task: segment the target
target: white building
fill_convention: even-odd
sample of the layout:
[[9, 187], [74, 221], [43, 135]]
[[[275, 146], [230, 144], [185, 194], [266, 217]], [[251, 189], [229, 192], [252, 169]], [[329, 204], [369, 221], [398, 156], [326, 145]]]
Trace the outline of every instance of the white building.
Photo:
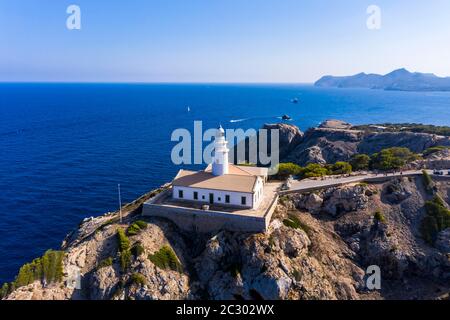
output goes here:
[[264, 185], [267, 180], [268, 172], [267, 168], [252, 167], [229, 164], [229, 151], [223, 128], [219, 127], [216, 134], [214, 144], [214, 155], [212, 163], [203, 171], [194, 171], [180, 170], [172, 183], [173, 191], [172, 197], [176, 200], [185, 201], [189, 201], [213, 205], [215, 204], [225, 206], [257, 209], [263, 198]]

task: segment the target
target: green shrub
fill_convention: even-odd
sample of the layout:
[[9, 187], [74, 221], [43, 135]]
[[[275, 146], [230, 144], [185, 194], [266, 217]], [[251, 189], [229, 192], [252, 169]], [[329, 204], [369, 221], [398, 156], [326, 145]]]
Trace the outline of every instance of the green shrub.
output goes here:
[[142, 229], [143, 229], [147, 228], [148, 224], [147, 222], [140, 220], [135, 221], [137, 222], [133, 222], [137, 225]]
[[331, 166], [331, 173], [335, 175], [344, 174], [350, 174], [352, 171], [352, 166], [347, 162], [336, 162], [335, 164]]
[[136, 235], [148, 226], [147, 222], [140, 220], [138, 220], [129, 226], [127, 230], [127, 234], [130, 236], [132, 236]]
[[358, 154], [353, 156], [350, 162], [351, 166], [352, 166], [353, 170], [357, 171], [360, 170], [369, 170], [370, 158], [368, 155], [364, 154]]
[[144, 253], [144, 248], [141, 243], [136, 243], [132, 248], [131, 250], [132, 254], [136, 257], [138, 257]]
[[277, 175], [280, 179], [284, 179], [291, 175], [295, 176], [296, 175], [300, 174], [301, 170], [301, 167], [296, 164], [292, 163], [280, 163], [278, 166], [278, 171]]
[[35, 281], [44, 281], [47, 283], [56, 283], [62, 281], [63, 273], [63, 265], [64, 251], [47, 250], [42, 257], [34, 259], [31, 263], [24, 264], [20, 269], [14, 281], [8, 284], [4, 283], [0, 290], [0, 298], [5, 296], [17, 288], [33, 283]]
[[382, 212], [380, 211], [376, 211], [374, 214], [374, 216], [375, 220], [381, 223], [386, 223], [386, 219]]
[[438, 232], [450, 227], [450, 210], [447, 209], [443, 201], [440, 197], [436, 195], [431, 201], [426, 201], [425, 206], [426, 214], [421, 223], [421, 233], [424, 240], [430, 244], [433, 244], [436, 238]]
[[0, 299], [2, 299], [8, 295], [11, 291], [10, 290], [10, 285], [8, 283], [4, 283], [0, 289]]
[[329, 171], [324, 167], [319, 164], [308, 164], [307, 166], [301, 169], [300, 173], [303, 178], [320, 177], [324, 176], [329, 174]]
[[288, 218], [283, 220], [283, 224], [288, 227], [295, 229], [298, 229], [299, 227], [299, 225], [295, 223], [292, 219], [291, 219]]
[[147, 284], [147, 280], [146, 280], [145, 276], [140, 273], [133, 273], [130, 278], [130, 284], [132, 285], [143, 286]]
[[148, 256], [149, 260], [159, 268], [164, 270], [168, 269], [179, 272], [181, 273], [183, 268], [178, 258], [172, 248], [166, 245], [158, 251]]
[[301, 271], [295, 268], [293, 272], [292, 273], [293, 278], [297, 281], [301, 281], [302, 277], [302, 275]]
[[120, 253], [120, 263], [122, 272], [125, 272], [130, 266], [132, 261], [131, 260], [131, 251], [129, 250], [125, 250]]
[[122, 252], [128, 250], [130, 247], [130, 242], [123, 229], [119, 228], [117, 231], [117, 236], [119, 252]]
[[113, 258], [111, 257], [109, 257], [103, 260], [98, 263], [97, 269], [99, 269], [110, 266], [113, 264]]
[[378, 153], [373, 154], [371, 158], [370, 165], [371, 169], [384, 170], [393, 170], [402, 168], [406, 164], [412, 161], [417, 159], [418, 157], [407, 148], [394, 147], [392, 148], [384, 149]]
[[130, 245], [130, 241], [121, 227], [117, 231], [117, 235], [118, 247], [120, 255], [120, 264], [122, 272], [124, 272], [128, 269], [131, 264], [131, 256]]
[[310, 227], [301, 221], [298, 217], [293, 214], [289, 214], [287, 219], [284, 219], [283, 222], [285, 226], [295, 229], [301, 229], [307, 233], [309, 235], [311, 230]]
[[433, 181], [431, 177], [426, 170], [423, 170], [422, 173], [422, 179], [424, 187], [427, 192], [427, 193], [432, 194], [433, 192]]
[[435, 146], [427, 149], [423, 152], [423, 156], [425, 156], [425, 157], [438, 152], [447, 149], [449, 149], [450, 147], [446, 146]]

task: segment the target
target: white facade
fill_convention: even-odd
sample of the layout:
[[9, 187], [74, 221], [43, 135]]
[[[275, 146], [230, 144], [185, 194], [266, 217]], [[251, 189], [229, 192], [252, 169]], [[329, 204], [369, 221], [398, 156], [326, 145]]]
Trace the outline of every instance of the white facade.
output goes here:
[[225, 133], [224, 129], [220, 126], [217, 130], [215, 137], [214, 148], [214, 156], [212, 160], [212, 175], [219, 176], [224, 175], [229, 173], [228, 167], [229, 161], [228, 156], [229, 158], [229, 150], [227, 146], [227, 142], [225, 139]]
[[204, 204], [213, 204], [234, 206], [235, 207], [250, 208], [257, 209], [263, 198], [263, 191], [264, 183], [262, 178], [258, 178], [256, 183], [254, 192], [252, 193], [237, 192], [224, 190], [202, 189], [198, 188], [177, 186], [173, 186], [173, 198], [177, 200], [184, 200], [196, 202]]

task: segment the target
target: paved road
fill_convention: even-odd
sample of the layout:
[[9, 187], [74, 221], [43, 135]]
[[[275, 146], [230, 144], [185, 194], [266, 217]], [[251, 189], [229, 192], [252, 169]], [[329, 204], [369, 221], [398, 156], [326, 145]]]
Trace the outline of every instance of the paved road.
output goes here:
[[[371, 182], [382, 181], [388, 179], [394, 178], [394, 177], [422, 175], [422, 170], [411, 170], [407, 171], [385, 174], [378, 174], [370, 173], [347, 177], [337, 177], [329, 176], [322, 180], [302, 180], [300, 181], [296, 180], [291, 183], [291, 188], [288, 190], [278, 192], [281, 194], [295, 193], [306, 192], [324, 188], [342, 185], [351, 183], [364, 182]], [[446, 175], [441, 177], [445, 177], [450, 179], [450, 175], [447, 175], [448, 169], [443, 170]], [[433, 175], [433, 170], [426, 170], [431, 175]]]

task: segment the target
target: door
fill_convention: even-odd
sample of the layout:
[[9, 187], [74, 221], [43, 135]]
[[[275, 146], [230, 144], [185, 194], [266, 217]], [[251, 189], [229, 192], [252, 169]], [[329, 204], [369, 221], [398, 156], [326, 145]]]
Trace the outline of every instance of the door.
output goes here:
[[213, 193], [209, 193], [209, 203], [212, 204], [214, 203], [214, 194]]

